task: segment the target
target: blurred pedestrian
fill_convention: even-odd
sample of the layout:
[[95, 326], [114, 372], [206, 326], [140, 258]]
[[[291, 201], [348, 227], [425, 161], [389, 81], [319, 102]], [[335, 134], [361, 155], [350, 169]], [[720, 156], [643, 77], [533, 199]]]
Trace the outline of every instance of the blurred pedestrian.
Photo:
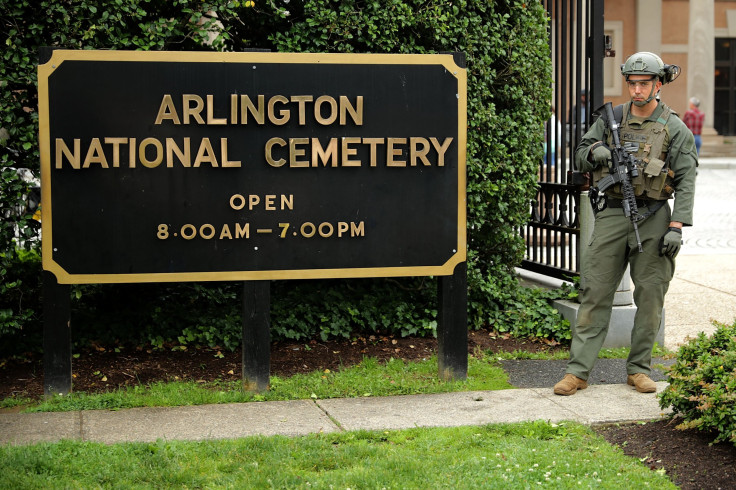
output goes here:
[[554, 163], [556, 159], [556, 151], [561, 140], [562, 127], [558, 118], [556, 117], [555, 106], [551, 105], [551, 115], [545, 127], [545, 139], [544, 143], [545, 155], [545, 161], [547, 164]]
[[588, 93], [587, 89], [581, 89], [578, 103], [574, 104], [570, 111], [569, 120], [574, 123], [574, 125], [582, 130], [584, 130], [590, 111], [590, 103], [588, 99]]
[[699, 155], [702, 143], [702, 130], [705, 114], [699, 110], [700, 101], [695, 97], [691, 97], [689, 101], [689, 109], [685, 113], [683, 117], [683, 121], [693, 134], [695, 139], [696, 148]]

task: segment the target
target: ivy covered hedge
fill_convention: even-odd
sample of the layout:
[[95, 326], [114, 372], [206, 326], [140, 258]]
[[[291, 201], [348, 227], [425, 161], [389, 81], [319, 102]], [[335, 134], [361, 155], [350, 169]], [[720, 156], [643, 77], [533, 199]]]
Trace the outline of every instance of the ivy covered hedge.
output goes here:
[[[0, 0], [0, 33], [5, 44], [0, 60], [0, 124], [8, 133], [0, 145], [2, 188], [0, 203], [5, 218], [0, 225], [0, 339], [21, 338], [39, 329], [37, 275], [27, 267], [34, 259], [18, 252], [18, 247], [37, 248], [38, 226], [24, 206], [29, 186], [14, 169], [26, 168], [38, 175], [36, 64], [40, 45], [79, 49], [223, 50], [240, 51], [253, 48], [295, 52], [430, 53], [462, 51], [466, 55], [468, 71], [468, 141], [467, 156], [469, 320], [472, 328], [488, 324], [522, 335], [542, 334], [556, 338], [569, 337], [569, 329], [547, 302], [520, 290], [512, 270], [523, 259], [523, 244], [516, 230], [526, 222], [536, 183], [536, 169], [541, 156], [543, 122], [548, 118], [551, 83], [546, 14], [538, 2], [470, 0], [447, 2], [420, 0], [255, 0], [190, 0]], [[74, 322], [75, 338], [102, 337], [159, 342], [168, 340], [236, 346], [239, 333], [239, 286], [235, 284], [165, 284], [75, 287]], [[349, 336], [353, 330], [382, 330], [404, 335], [432, 333], [435, 325], [435, 280], [424, 278], [332, 281], [274, 282], [272, 320], [274, 338], [293, 338]]]

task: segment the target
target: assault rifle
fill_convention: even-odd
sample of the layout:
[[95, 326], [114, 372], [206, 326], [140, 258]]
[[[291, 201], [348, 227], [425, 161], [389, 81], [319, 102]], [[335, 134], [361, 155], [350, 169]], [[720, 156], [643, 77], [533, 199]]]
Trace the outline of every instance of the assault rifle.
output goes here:
[[622, 204], [624, 215], [631, 220], [636, 237], [639, 253], [643, 252], [638, 226], [639, 217], [635, 194], [631, 179], [638, 176], [637, 159], [627, 151], [620, 143], [618, 123], [615, 119], [611, 102], [607, 102], [604, 106], [604, 120], [612, 136], [611, 160], [612, 164], [609, 168], [610, 174], [602, 178], [590, 194], [594, 209], [601, 209], [597, 205], [601, 204], [605, 191], [616, 184], [620, 184], [623, 197]]

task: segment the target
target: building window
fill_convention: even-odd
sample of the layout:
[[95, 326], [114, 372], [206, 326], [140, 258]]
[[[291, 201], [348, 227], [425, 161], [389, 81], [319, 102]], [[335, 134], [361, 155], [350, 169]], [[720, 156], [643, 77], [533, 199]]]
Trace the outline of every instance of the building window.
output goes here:
[[615, 56], [604, 58], [603, 65], [603, 75], [604, 97], [618, 97], [622, 95], [622, 78], [620, 75], [620, 67], [622, 63], [623, 49], [623, 21], [604, 21], [604, 34], [610, 37], [612, 44], [612, 48], [615, 52]]

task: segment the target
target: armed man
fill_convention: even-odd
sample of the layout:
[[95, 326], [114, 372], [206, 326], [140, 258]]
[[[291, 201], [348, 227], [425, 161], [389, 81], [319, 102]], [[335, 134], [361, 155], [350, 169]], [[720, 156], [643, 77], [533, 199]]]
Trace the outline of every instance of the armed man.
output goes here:
[[698, 158], [693, 136], [674, 111], [658, 100], [661, 87], [677, 78], [681, 69], [674, 65], [667, 65], [654, 53], [640, 52], [630, 56], [620, 70], [628, 85], [630, 101], [613, 109], [609, 105], [584, 136], [575, 153], [576, 168], [582, 172], [592, 172], [593, 180], [590, 196], [595, 215], [594, 231], [582, 265], [583, 287], [581, 303], [573, 333], [569, 360], [564, 378], [554, 386], [554, 394], [571, 395], [587, 387], [587, 379], [595, 363], [608, 331], [614, 295], [628, 264], [634, 287], [634, 301], [637, 307], [631, 338], [631, 349], [627, 361], [627, 383], [643, 394], [655, 392], [657, 387], [649, 376], [653, 345], [660, 326], [665, 296], [674, 273], [676, 257], [681, 247], [683, 226], [692, 226], [693, 205]]

